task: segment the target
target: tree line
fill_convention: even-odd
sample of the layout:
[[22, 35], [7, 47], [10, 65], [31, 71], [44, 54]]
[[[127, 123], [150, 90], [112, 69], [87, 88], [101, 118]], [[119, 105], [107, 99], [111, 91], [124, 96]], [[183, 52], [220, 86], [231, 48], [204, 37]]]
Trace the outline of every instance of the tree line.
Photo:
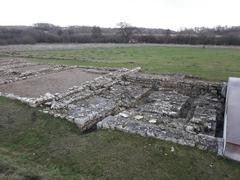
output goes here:
[[179, 31], [175, 31], [168, 29], [160, 29], [140, 28], [132, 26], [130, 24], [123, 22], [117, 23], [117, 28], [101, 28], [97, 26], [90, 27], [88, 26], [74, 26], [64, 27], [56, 26], [52, 24], [42, 23], [35, 24], [32, 26], [0, 26], [0, 45], [17, 44], [25, 44], [48, 43], [157, 43], [188, 44], [197, 45], [195, 44], [212, 45], [240, 45], [240, 26], [229, 27], [225, 26], [218, 26], [214, 28], [207, 28], [203, 27], [197, 28], [183, 29]]

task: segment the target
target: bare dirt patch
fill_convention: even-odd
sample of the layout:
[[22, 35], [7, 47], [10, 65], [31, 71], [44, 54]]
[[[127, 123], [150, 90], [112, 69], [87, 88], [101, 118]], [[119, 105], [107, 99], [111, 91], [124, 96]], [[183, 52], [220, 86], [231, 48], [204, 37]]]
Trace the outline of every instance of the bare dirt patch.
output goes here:
[[99, 76], [99, 74], [92, 73], [86, 72], [80, 69], [71, 69], [69, 70], [63, 71], [55, 73], [43, 75], [32, 79], [28, 79], [23, 81], [19, 81], [4, 85], [0, 85], [0, 92], [5, 93], [12, 93], [19, 96], [28, 97], [37, 97], [43, 95], [48, 92], [53, 94], [56, 93], [60, 93], [65, 91], [69, 88], [76, 85], [79, 85], [84, 82], [87, 81], [91, 80]]

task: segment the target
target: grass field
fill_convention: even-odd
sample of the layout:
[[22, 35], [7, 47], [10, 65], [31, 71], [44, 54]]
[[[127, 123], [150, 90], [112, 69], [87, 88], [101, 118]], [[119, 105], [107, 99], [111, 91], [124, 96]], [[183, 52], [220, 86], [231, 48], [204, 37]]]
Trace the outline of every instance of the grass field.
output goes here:
[[[58, 119], [41, 113], [18, 102], [1, 97], [0, 99], [0, 179], [8, 178], [11, 179], [31, 178], [56, 179], [165, 179], [173, 180], [180, 179], [184, 180], [189, 179], [214, 179], [218, 180], [227, 179], [237, 180], [240, 176], [240, 167], [239, 163], [227, 160], [210, 153], [164, 141], [127, 134], [115, 131], [104, 130], [100, 130], [87, 134], [80, 134], [78, 129], [72, 124], [64, 120]], [[171, 153], [170, 148], [174, 147], [175, 151]]]
[[218, 80], [216, 81], [226, 80], [230, 76], [240, 77], [240, 48], [218, 48], [174, 47], [150, 46], [143, 46], [139, 45], [138, 47], [134, 46], [133, 47], [125, 46], [127, 47], [90, 48], [90, 47], [82, 49], [43, 50], [19, 51], [5, 51], [0, 52], [0, 57], [21, 57], [40, 62], [59, 64], [105, 67], [124, 67], [131, 68], [139, 66], [146, 72], [161, 73], [183, 73], [196, 75], [209, 80]]

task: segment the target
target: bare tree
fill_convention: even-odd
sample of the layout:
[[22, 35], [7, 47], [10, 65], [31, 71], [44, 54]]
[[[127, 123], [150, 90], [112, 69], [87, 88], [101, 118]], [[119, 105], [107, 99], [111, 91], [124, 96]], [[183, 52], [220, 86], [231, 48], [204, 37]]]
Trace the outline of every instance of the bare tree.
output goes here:
[[142, 35], [141, 34], [141, 30], [136, 27], [132, 26], [129, 24], [125, 22], [121, 22], [116, 25], [120, 28], [119, 29], [118, 35], [120, 35], [122, 41], [126, 43], [136, 42], [136, 38], [134, 37]]
[[92, 33], [91, 37], [94, 39], [99, 39], [103, 37], [103, 35], [100, 27], [96, 26], [95, 25], [92, 29]]
[[169, 40], [171, 36], [171, 31], [172, 30], [169, 29], [165, 30], [165, 34], [164, 32], [165, 36], [165, 43], [169, 43]]

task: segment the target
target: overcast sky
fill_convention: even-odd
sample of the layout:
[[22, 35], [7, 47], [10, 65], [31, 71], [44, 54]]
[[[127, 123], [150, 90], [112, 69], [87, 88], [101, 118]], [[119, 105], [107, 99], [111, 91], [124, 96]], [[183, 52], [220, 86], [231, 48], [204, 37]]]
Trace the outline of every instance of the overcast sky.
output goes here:
[[177, 30], [184, 27], [196, 27], [202, 26], [213, 27], [217, 25], [222, 25], [235, 26], [240, 25], [240, 0], [1, 0], [0, 5], [0, 25], [31, 25], [35, 23], [42, 22], [50, 23], [63, 26], [76, 25], [95, 25], [105, 27], [115, 27], [117, 23], [123, 21], [139, 27], [166, 28]]

